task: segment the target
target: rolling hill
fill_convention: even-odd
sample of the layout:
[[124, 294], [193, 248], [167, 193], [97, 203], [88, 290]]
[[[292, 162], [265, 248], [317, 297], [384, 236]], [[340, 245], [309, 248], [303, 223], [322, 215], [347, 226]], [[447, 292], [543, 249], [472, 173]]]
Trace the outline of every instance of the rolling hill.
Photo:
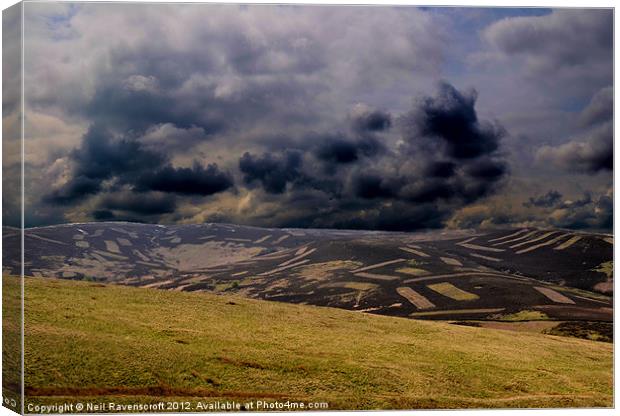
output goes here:
[[[290, 402], [327, 403], [330, 409], [371, 409], [613, 406], [612, 344], [575, 339], [468, 327], [360, 313], [338, 309], [257, 300], [231, 294], [189, 293], [53, 279], [25, 278], [25, 387], [27, 404], [81, 403], [152, 404], [177, 400], [187, 406], [173, 411], [197, 411], [199, 402], [206, 406], [229, 401], [250, 408], [248, 402], [279, 404]], [[19, 279], [5, 276], [3, 311], [6, 317], [19, 312], [19, 300], [7, 296], [19, 290]], [[11, 338], [20, 329], [5, 322], [4, 333]]]
[[[377, 314], [423, 319], [467, 321], [477, 325], [496, 322], [533, 321], [582, 322], [582, 326], [573, 332], [611, 339], [613, 272], [613, 236], [561, 230], [519, 229], [488, 231], [441, 231], [418, 233], [404, 233], [303, 229], [267, 229], [225, 224], [211, 224], [167, 226], [129, 223], [88, 223], [26, 229], [24, 237], [26, 275], [91, 281], [188, 292], [205, 291], [292, 303], [334, 307]], [[11, 257], [11, 248], [20, 246], [19, 230], [3, 228], [5, 273], [19, 274], [19, 262]], [[536, 324], [546, 331], [552, 327]]]

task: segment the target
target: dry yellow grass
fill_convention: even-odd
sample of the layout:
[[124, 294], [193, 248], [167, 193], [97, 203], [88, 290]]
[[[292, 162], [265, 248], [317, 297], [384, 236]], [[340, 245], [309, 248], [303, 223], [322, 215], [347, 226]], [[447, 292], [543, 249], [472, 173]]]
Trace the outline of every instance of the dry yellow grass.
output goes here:
[[426, 287], [442, 295], [453, 299], [459, 301], [467, 301], [480, 299], [478, 295], [460, 289], [452, 284], [448, 282], [440, 282], [442, 283], [431, 284]]
[[[26, 307], [26, 398], [29, 403], [112, 401], [119, 403], [142, 403], [179, 398], [194, 404], [198, 401], [259, 399], [328, 402], [331, 409], [369, 409], [612, 406], [612, 344], [534, 334], [502, 331], [364, 314], [335, 309], [261, 301], [234, 296], [176, 292], [47, 279], [25, 279]], [[4, 293], [14, 292], [19, 286], [18, 279], [4, 278]], [[3, 313], [8, 317], [19, 308], [19, 302], [10, 301], [3, 303]], [[18, 327], [5, 325], [3, 340], [15, 338]]]
[[396, 270], [396, 272], [409, 275], [418, 276], [422, 276], [427, 275], [430, 273], [428, 271], [423, 269], [410, 267], [404, 267], [406, 268], [401, 268]]

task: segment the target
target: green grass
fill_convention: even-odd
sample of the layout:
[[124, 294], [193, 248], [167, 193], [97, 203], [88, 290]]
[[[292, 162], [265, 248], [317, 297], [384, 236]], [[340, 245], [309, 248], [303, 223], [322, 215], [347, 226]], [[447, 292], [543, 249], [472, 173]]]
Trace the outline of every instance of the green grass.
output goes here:
[[[327, 402], [331, 409], [356, 409], [612, 406], [612, 344], [535, 334], [501, 331], [365, 314], [335, 309], [252, 300], [236, 296], [177, 292], [48, 279], [27, 278], [25, 282], [26, 300], [26, 404], [80, 401], [151, 402], [182, 397], [186, 401], [225, 399], [246, 401], [255, 399]], [[4, 278], [5, 288], [14, 289], [19, 283], [18, 279]], [[5, 313], [17, 305], [4, 303]]]
[[609, 261], [607, 262], [602, 263], [596, 268], [592, 269], [592, 271], [594, 271], [602, 273], [606, 275], [609, 280], [613, 277], [613, 261]]
[[520, 312], [504, 315], [498, 316], [498, 320], [515, 322], [520, 321], [530, 321], [543, 320], [547, 320], [550, 318], [544, 313], [539, 311], [527, 310], [518, 311]]
[[4, 405], [15, 411], [19, 411], [21, 406], [19, 398], [21, 395], [21, 385], [22, 381], [20, 376], [21, 372], [21, 291], [19, 279], [13, 278], [3, 278], [3, 283], [9, 282], [9, 285], [3, 285], [2, 298], [3, 311], [2, 320], [2, 383], [3, 397], [10, 401]]

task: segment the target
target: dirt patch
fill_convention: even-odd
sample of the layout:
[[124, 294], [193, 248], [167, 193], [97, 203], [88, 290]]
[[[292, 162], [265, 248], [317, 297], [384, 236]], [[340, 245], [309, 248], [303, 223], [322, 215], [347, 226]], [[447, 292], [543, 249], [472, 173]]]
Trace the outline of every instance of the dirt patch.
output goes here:
[[406, 247], [399, 247], [400, 249], [409, 253], [411, 253], [421, 257], [430, 257], [427, 253], [423, 252], [420, 250], [416, 248]]
[[505, 251], [505, 249], [501, 249], [489, 247], [482, 246], [474, 244], [466, 243], [459, 243], [457, 244], [465, 248], [467, 248], [473, 250], [481, 251], [494, 252], [501, 252]]
[[106, 250], [109, 252], [120, 254], [120, 249], [118, 245], [115, 241], [107, 240], [104, 241], [104, 242], [106, 246]]
[[428, 299], [412, 289], [408, 287], [400, 287], [396, 289], [398, 294], [404, 297], [415, 306], [419, 309], [428, 309], [433, 308], [436, 306], [431, 302]]
[[374, 269], [383, 267], [389, 265], [406, 261], [406, 259], [405, 259], [399, 258], [401, 259], [397, 259], [379, 263], [367, 266], [354, 270], [353, 273], [357, 273], [360, 272]]
[[300, 248], [295, 252], [295, 256], [297, 256], [303, 254], [308, 248], [308, 246], [304, 246]]
[[453, 258], [447, 257], [440, 257], [441, 260], [446, 264], [454, 266], [463, 266], [461, 262], [458, 260]]
[[117, 238], [116, 241], [117, 241], [119, 245], [127, 247], [132, 246], [132, 242], [127, 239], [123, 238]]
[[280, 237], [276, 240], [272, 242], [273, 245], [278, 244], [282, 242], [286, 239], [290, 237], [291, 236], [287, 234]]
[[31, 238], [47, 242], [62, 245], [67, 245], [67, 243], [66, 243], [48, 238], [32, 234], [26, 234], [25, 232], [24, 237], [26, 237]]
[[173, 247], [159, 247], [152, 252], [166, 260], [166, 263], [180, 270], [193, 270], [231, 263], [242, 260], [248, 259], [260, 253], [262, 249], [259, 247], [245, 247], [239, 244], [234, 244], [212, 241], [199, 244], [183, 244]]
[[255, 244], [259, 244], [264, 242], [272, 236], [273, 235], [269, 234], [254, 241]]
[[308, 281], [321, 281], [328, 280], [333, 276], [333, 272], [339, 270], [352, 270], [357, 268], [362, 264], [358, 262], [345, 260], [335, 260], [337, 261], [332, 261], [320, 263], [315, 263], [303, 266], [295, 272], [296, 276]]
[[305, 251], [298, 255], [278, 265], [279, 267], [286, 266], [290, 264], [294, 263], [308, 256], [317, 250], [314, 247], [313, 249], [306, 251]]
[[482, 255], [475, 253], [470, 253], [469, 255], [473, 257], [480, 258], [486, 260], [495, 262], [499, 262], [502, 261], [501, 259], [493, 257]]
[[306, 260], [302, 260], [298, 262], [279, 267], [276, 268], [266, 272], [260, 273], [259, 276], [266, 276], [297, 267], [307, 263], [311, 260], [307, 259]]
[[369, 273], [362, 272], [360, 273], [356, 273], [355, 276], [358, 276], [370, 279], [388, 281], [402, 279], [398, 276], [388, 275], [383, 274]]
[[602, 293], [612, 293], [613, 291], [613, 282], [611, 281], [604, 281], [606, 282], [601, 282], [596, 284], [593, 288], [595, 288], [593, 289]]
[[575, 304], [575, 302], [571, 299], [552, 289], [544, 287], [534, 287], [534, 289], [541, 293], [546, 297], [556, 303]]

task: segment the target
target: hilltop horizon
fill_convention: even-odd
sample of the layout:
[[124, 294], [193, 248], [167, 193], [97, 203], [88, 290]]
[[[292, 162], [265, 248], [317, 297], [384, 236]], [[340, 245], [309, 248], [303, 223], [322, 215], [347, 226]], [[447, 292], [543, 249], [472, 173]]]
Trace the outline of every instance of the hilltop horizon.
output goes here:
[[[36, 226], [25, 226], [24, 229], [50, 228], [64, 226], [99, 224], [128, 224], [169, 227], [188, 226], [215, 225], [225, 225], [259, 229], [305, 230], [353, 232], [390, 233], [427, 233], [447, 231], [456, 231], [489, 232], [504, 231], [524, 229], [540, 230], [551, 229], [571, 232], [577, 234], [587, 234], [614, 235], [613, 230], [577, 230], [568, 228], [530, 225], [513, 225], [499, 226], [484, 228], [458, 228], [446, 227], [409, 230], [371, 229], [357, 228], [297, 227], [281, 226], [283, 227], [267, 227], [256, 225], [226, 222], [177, 223], [153, 223], [136, 220], [110, 220], [104, 221], [68, 222]], [[3, 228], [16, 229], [22, 228], [8, 225], [3, 225]]]

